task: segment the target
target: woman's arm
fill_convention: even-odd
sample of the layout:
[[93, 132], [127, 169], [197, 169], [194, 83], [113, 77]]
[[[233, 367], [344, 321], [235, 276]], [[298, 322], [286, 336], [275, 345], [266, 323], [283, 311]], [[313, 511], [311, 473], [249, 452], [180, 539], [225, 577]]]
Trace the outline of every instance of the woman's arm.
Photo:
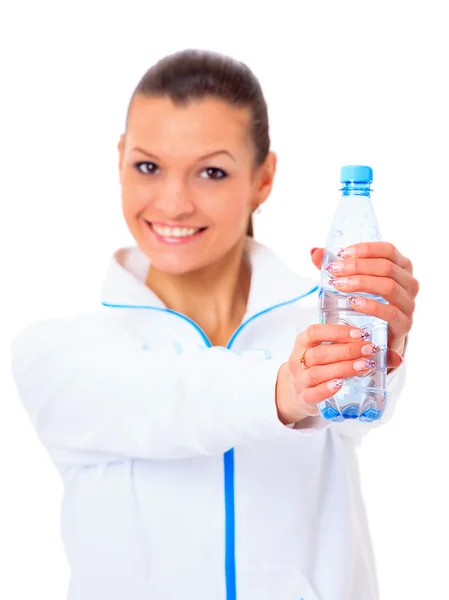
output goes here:
[[[239, 444], [246, 444], [261, 438], [289, 438], [296, 433], [279, 422], [275, 402], [275, 389], [279, 363], [262, 351], [236, 352], [219, 347], [206, 348], [199, 346], [184, 348], [181, 354], [178, 345], [167, 344], [155, 350], [148, 350], [106, 314], [89, 313], [73, 317], [36, 322], [26, 327], [15, 339], [12, 346], [12, 373], [22, 402], [40, 438], [55, 462], [63, 465], [103, 463], [131, 457], [147, 459], [172, 459], [202, 455], [220, 454]], [[314, 423], [303, 431], [313, 431], [318, 425]]]

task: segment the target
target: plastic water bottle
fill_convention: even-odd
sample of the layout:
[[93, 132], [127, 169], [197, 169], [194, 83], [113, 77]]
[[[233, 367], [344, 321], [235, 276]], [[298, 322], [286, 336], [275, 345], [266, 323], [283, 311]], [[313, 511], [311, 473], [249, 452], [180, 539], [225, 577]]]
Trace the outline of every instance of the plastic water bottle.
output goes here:
[[361, 296], [373, 299], [382, 303], [388, 303], [381, 297], [370, 294], [353, 292], [349, 293], [339, 291], [328, 283], [333, 274], [325, 270], [329, 263], [340, 260], [338, 253], [344, 248], [363, 241], [380, 241], [379, 227], [372, 203], [370, 185], [373, 178], [372, 168], [366, 166], [352, 165], [342, 167], [341, 172], [342, 193], [339, 206], [335, 214], [327, 240], [321, 271], [319, 290], [319, 317], [321, 323], [335, 323], [346, 324], [362, 329], [366, 336], [366, 341], [375, 344], [378, 348], [378, 352], [366, 358], [371, 361], [371, 368], [360, 375], [346, 380], [338, 392], [332, 397], [318, 404], [321, 415], [326, 419], [339, 422], [348, 419], [358, 419], [362, 421], [373, 421], [381, 418], [387, 402], [386, 379], [386, 362], [388, 327], [387, 322], [359, 312], [351, 307], [351, 296]]

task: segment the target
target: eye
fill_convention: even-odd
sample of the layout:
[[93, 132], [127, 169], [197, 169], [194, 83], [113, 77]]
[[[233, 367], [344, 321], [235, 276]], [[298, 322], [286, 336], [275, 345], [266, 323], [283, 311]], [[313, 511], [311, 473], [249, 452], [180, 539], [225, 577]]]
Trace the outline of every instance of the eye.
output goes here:
[[143, 166], [151, 165], [156, 168], [157, 166], [155, 163], [151, 162], [136, 162], [134, 166], [140, 173], [145, 174], [153, 174], [155, 169], [152, 168], [152, 169], [148, 171], [143, 169]]
[[[208, 175], [207, 179], [210, 179], [217, 180], [226, 178], [228, 176], [226, 172], [221, 169], [212, 167], [209, 167], [205, 169], [201, 172], [207, 172]], [[213, 176], [214, 173], [218, 173], [222, 174], [219, 177]]]
[[[154, 174], [158, 167], [157, 167], [156, 163], [145, 161], [137, 162], [134, 166], [140, 173], [145, 174]], [[201, 172], [207, 172], [207, 179], [217, 180], [226, 178], [228, 175], [224, 170], [217, 168], [212, 167], [208, 167]]]

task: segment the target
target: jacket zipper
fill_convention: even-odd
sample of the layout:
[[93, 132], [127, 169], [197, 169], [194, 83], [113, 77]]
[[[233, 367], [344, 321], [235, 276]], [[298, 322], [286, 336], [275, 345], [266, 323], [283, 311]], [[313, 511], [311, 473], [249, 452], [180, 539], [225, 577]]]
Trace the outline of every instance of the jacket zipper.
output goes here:
[[[224, 453], [224, 494], [225, 516], [225, 566], [226, 600], [237, 600], [236, 579], [235, 544], [235, 499], [234, 476], [234, 449], [232, 448]], [[170, 309], [152, 306], [108, 304], [103, 302], [102, 306], [113, 308], [136, 308], [160, 311], [170, 313], [189, 322], [199, 333], [207, 347], [213, 347], [205, 332], [192, 320], [186, 316]], [[266, 309], [254, 315], [240, 325], [226, 345], [226, 349], [231, 349], [237, 337], [245, 326], [258, 317], [273, 310], [298, 301], [318, 290], [318, 286], [316, 286], [305, 293], [295, 298], [273, 306]]]

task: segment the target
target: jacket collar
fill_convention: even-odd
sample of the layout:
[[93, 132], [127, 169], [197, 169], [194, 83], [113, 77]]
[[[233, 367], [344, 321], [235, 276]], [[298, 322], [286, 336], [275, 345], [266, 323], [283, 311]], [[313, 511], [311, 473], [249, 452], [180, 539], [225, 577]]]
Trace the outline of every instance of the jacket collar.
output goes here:
[[[251, 269], [251, 282], [247, 310], [245, 317], [248, 318], [271, 307], [291, 301], [316, 290], [317, 282], [310, 278], [303, 277], [290, 269], [278, 255], [270, 248], [247, 236], [245, 246], [244, 257]], [[167, 308], [162, 301], [145, 283], [150, 265], [150, 260], [137, 245], [118, 249], [112, 256], [106, 275], [101, 294], [101, 300], [104, 306], [125, 307], [150, 307]]]

